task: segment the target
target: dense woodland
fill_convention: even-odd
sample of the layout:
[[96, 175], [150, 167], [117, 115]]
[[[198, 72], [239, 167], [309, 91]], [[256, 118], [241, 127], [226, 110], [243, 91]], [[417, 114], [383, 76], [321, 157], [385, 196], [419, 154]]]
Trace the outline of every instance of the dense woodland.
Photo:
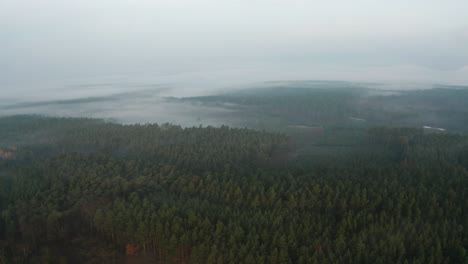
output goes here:
[[453, 87], [437, 86], [433, 89], [398, 91], [400, 90], [385, 90], [368, 88], [362, 84], [358, 84], [338, 82], [287, 82], [256, 89], [248, 89], [216, 95], [176, 99], [171, 99], [176, 101], [200, 103], [235, 110], [233, 114], [225, 118], [235, 125], [278, 131], [287, 132], [284, 128], [290, 125], [323, 126], [338, 125], [357, 125], [414, 127], [429, 126], [440, 127], [454, 131], [468, 132], [468, 108], [465, 104], [468, 100], [468, 87]]
[[[349, 153], [335, 152], [317, 162], [317, 156], [306, 152], [296, 153], [296, 142], [286, 135], [244, 129], [203, 127], [184, 128], [168, 124], [123, 125], [90, 119], [51, 118], [31, 116], [0, 118], [1, 150], [12, 154], [0, 160], [0, 263], [123, 263], [130, 258], [139, 263], [463, 263], [467, 261], [468, 232], [466, 225], [468, 173], [468, 138], [465, 134], [429, 133], [421, 129], [376, 127], [364, 129], [357, 145]], [[338, 148], [331, 140], [316, 147]]]

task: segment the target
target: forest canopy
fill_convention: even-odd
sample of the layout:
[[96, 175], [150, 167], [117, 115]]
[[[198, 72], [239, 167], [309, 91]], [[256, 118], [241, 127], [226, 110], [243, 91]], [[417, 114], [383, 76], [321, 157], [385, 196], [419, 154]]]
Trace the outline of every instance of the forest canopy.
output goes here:
[[[430, 133], [420, 128], [394, 128], [382, 127], [362, 128], [357, 144], [347, 144], [345, 152], [340, 147], [341, 141], [323, 140], [306, 150], [297, 148], [299, 139], [283, 134], [227, 127], [184, 127], [168, 124], [145, 124], [123, 125], [94, 119], [52, 118], [37, 116], [0, 117], [1, 150], [12, 154], [0, 160], [0, 260], [7, 263], [122, 263], [125, 255], [151, 263], [463, 263], [466, 259], [466, 221], [468, 173], [467, 136], [462, 134]], [[317, 155], [315, 147], [322, 151], [329, 149], [328, 155]], [[338, 132], [342, 129], [328, 128], [326, 133]]]

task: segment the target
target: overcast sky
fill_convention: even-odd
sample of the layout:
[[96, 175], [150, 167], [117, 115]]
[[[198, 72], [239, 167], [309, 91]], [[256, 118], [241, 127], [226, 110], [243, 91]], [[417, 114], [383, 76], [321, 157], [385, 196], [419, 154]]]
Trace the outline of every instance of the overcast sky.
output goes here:
[[25, 85], [49, 83], [56, 80], [86, 78], [111, 75], [172, 74], [184, 72], [236, 71], [235, 80], [258, 81], [277, 78], [361, 80], [429, 81], [468, 85], [468, 0], [248, 0], [20, 0], [0, 0], [0, 92]]

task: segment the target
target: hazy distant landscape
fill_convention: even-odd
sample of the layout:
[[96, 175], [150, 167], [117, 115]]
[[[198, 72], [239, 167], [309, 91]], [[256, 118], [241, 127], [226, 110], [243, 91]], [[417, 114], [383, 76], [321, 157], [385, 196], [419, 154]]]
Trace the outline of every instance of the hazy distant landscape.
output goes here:
[[[337, 81], [277, 81], [241, 86], [229, 89], [193, 90], [191, 92], [204, 95], [187, 97], [173, 96], [182, 92], [171, 85], [147, 85], [143, 88], [135, 87], [135, 92], [120, 92], [116, 84], [110, 85], [97, 96], [97, 89], [92, 89], [88, 96], [85, 90], [80, 90], [81, 97], [72, 97], [64, 91], [51, 94], [51, 97], [61, 95], [64, 99], [32, 101], [0, 101], [1, 115], [32, 114], [61, 117], [90, 117], [107, 119], [122, 123], [163, 123], [167, 122], [184, 126], [211, 125], [215, 126], [224, 125], [281, 131], [292, 125], [318, 126], [322, 125], [355, 123], [364, 122], [368, 126], [379, 125], [422, 127], [426, 126], [443, 128], [456, 132], [466, 132], [468, 124], [468, 114], [466, 105], [468, 86], [424, 85], [413, 86], [401, 84], [397, 87], [378, 83], [357, 83]], [[335, 115], [331, 121], [329, 117], [324, 120], [314, 116], [313, 109]], [[286, 110], [290, 112], [287, 117], [276, 113]], [[333, 109], [339, 107], [343, 109]]]

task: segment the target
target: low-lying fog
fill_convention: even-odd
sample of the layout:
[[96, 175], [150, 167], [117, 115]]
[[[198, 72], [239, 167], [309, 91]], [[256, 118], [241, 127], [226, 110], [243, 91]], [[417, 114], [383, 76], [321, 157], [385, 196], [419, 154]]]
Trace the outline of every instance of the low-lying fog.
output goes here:
[[226, 123], [221, 121], [221, 116], [227, 109], [200, 106], [189, 104], [168, 102], [164, 98], [160, 97], [160, 91], [156, 90], [148, 90], [139, 92], [116, 94], [108, 96], [89, 97], [73, 100], [65, 100], [34, 102], [0, 106], [1, 115], [30, 114], [37, 114], [50, 116], [73, 117], [88, 117], [101, 118], [122, 123], [164, 123], [168, 122], [185, 126], [191, 126], [200, 124], [217, 126]]
[[[216, 94], [246, 88], [275, 86], [279, 84], [271, 81], [288, 80], [303, 80], [310, 76], [325, 79], [331, 76], [333, 71], [326, 69], [312, 71], [308, 70], [256, 67], [249, 67], [230, 69], [223, 69], [212, 71], [193, 71], [113, 76], [107, 76], [83, 79], [72, 79], [19, 87], [12, 89], [0, 89], [0, 116], [20, 114], [36, 114], [54, 116], [103, 118], [123, 123], [143, 123], [152, 122], [163, 123], [168, 122], [185, 126], [191, 126], [200, 124], [217, 126], [223, 124], [235, 126], [227, 116], [231, 110], [224, 108], [191, 103], [175, 102], [166, 97], [185, 97]], [[359, 86], [382, 90], [381, 95], [390, 95], [389, 90], [429, 89], [434, 86], [428, 82], [417, 82], [412, 79], [405, 79], [409, 82], [372, 82], [372, 78], [362, 76], [357, 68], [354, 72], [350, 71], [337, 74], [348, 80], [356, 82], [364, 80], [368, 82], [359, 82]], [[370, 75], [379, 80], [390, 78], [390, 72], [403, 76], [402, 72], [410, 68], [404, 68], [399, 70], [386, 68], [375, 68], [364, 71], [375, 73]], [[447, 78], [453, 78], [455, 73], [451, 73]], [[413, 68], [414, 76], [418, 70]], [[433, 78], [444, 75], [440, 73]], [[432, 80], [435, 84], [436, 79]]]

